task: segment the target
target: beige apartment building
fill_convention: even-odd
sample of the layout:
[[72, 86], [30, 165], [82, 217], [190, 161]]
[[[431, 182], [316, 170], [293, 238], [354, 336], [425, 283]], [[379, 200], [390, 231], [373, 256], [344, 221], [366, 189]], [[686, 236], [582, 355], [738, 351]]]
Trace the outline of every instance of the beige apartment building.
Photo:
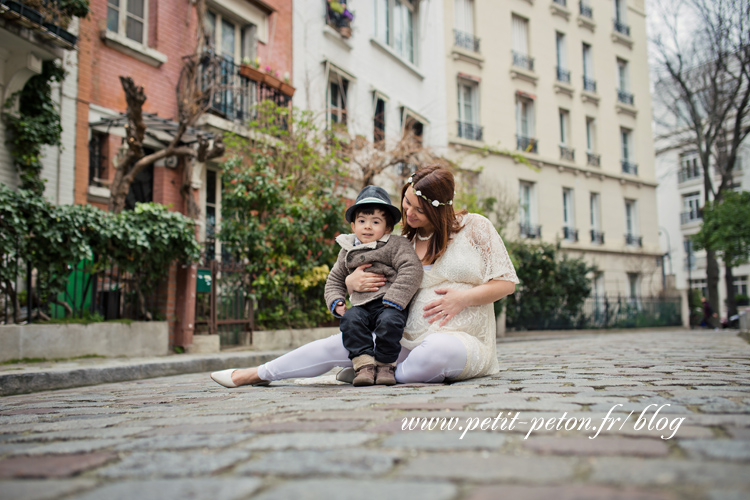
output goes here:
[[[480, 190], [518, 204], [517, 221], [506, 230], [506, 238], [525, 238], [560, 243], [565, 252], [573, 256], [583, 256], [602, 271], [593, 278], [595, 295], [610, 294], [632, 297], [656, 294], [663, 289], [657, 211], [644, 0], [445, 0], [444, 5], [446, 55], [448, 152], [466, 168], [477, 170]], [[507, 155], [509, 150], [520, 152], [531, 162], [533, 169]]]

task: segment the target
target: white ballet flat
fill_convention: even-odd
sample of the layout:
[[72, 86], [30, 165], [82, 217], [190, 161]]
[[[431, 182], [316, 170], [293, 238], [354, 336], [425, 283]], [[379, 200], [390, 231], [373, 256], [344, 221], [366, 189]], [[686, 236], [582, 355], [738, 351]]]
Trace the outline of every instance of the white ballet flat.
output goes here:
[[[235, 388], [239, 386], [232, 381], [232, 373], [238, 369], [227, 369], [223, 370], [214, 372], [210, 375], [213, 380], [219, 384], [227, 388]], [[270, 381], [263, 381], [253, 384], [249, 384], [252, 386], [268, 386], [270, 383]]]
[[356, 375], [355, 369], [351, 367], [347, 367], [339, 371], [336, 376], [336, 380], [347, 383], [351, 384], [354, 379]]

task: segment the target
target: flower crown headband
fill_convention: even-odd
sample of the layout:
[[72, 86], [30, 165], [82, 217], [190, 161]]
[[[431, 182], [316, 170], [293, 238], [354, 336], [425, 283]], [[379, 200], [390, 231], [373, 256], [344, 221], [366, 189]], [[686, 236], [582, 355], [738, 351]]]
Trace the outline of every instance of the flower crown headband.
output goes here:
[[414, 186], [413, 177], [408, 177], [407, 181], [411, 186], [415, 194], [420, 197], [427, 201], [428, 203], [437, 208], [441, 205], [453, 205], [453, 200], [449, 200], [447, 203], [441, 202], [437, 200], [431, 200], [421, 193], [421, 191], [415, 189]]

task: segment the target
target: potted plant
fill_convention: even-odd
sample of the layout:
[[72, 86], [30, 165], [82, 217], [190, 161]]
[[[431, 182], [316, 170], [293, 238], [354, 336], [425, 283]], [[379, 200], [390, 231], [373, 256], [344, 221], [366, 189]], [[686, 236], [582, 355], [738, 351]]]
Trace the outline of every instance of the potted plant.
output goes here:
[[266, 72], [263, 78], [263, 82], [270, 87], [277, 89], [281, 88], [281, 81], [274, 75], [272, 70], [270, 66], [265, 67]]
[[339, 32], [343, 38], [349, 38], [352, 34], [350, 25], [354, 17], [353, 13], [347, 7], [346, 0], [328, 0], [327, 5], [327, 15], [329, 23], [333, 25]]

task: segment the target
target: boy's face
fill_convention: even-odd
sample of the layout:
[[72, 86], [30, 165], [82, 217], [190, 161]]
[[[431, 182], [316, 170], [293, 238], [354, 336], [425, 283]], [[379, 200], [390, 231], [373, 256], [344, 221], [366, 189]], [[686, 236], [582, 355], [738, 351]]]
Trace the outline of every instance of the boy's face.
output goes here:
[[372, 214], [368, 215], [367, 214], [359, 213], [351, 224], [352, 231], [362, 243], [368, 243], [379, 240], [388, 232], [385, 213], [379, 209], [374, 209]]

